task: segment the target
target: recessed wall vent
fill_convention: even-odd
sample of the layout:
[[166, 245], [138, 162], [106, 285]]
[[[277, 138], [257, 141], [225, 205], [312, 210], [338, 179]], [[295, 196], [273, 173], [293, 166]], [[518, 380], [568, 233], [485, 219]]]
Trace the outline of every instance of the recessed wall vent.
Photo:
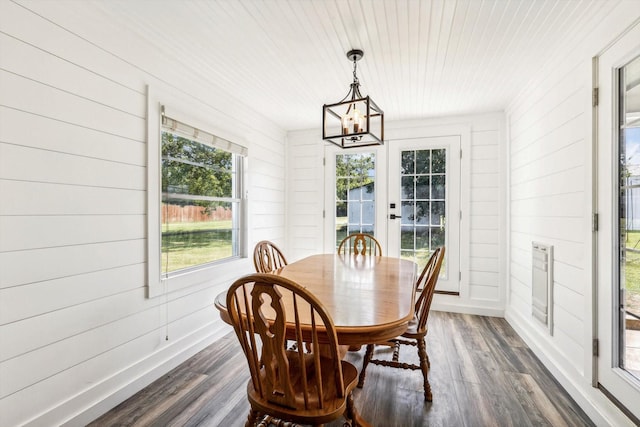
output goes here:
[[553, 246], [544, 244], [537, 242], [532, 242], [532, 316], [544, 325], [548, 327], [551, 335], [553, 335], [553, 277], [552, 273], [553, 257]]

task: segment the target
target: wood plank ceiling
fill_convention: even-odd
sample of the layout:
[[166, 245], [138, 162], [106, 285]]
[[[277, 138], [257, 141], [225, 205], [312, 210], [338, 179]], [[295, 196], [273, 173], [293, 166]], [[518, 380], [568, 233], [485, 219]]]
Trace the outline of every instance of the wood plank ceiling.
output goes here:
[[190, 64], [194, 79], [212, 80], [286, 130], [316, 128], [321, 125], [321, 108], [324, 103], [336, 102], [345, 96], [352, 78], [352, 65], [344, 53], [353, 48], [361, 48], [366, 53], [358, 65], [362, 93], [370, 95], [384, 110], [388, 120], [395, 120], [503, 110], [533, 75], [554, 66], [548, 61], [562, 44], [569, 46], [589, 30], [593, 20], [612, 9], [618, 1], [610, 0], [234, 0], [149, 1], [137, 0], [100, 0], [73, 3], [72, 11], [80, 18], [125, 27], [149, 43], [151, 51], [180, 63]]

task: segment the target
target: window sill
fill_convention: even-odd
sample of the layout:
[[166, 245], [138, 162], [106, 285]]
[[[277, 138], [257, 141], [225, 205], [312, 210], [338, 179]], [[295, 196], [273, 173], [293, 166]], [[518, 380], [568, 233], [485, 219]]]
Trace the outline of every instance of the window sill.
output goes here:
[[223, 282], [230, 284], [237, 278], [243, 275], [253, 273], [254, 267], [250, 258], [239, 258], [225, 262], [210, 265], [197, 269], [178, 274], [166, 279], [162, 279], [157, 283], [149, 283], [147, 297], [152, 298], [194, 286], [209, 282], [213, 285]]

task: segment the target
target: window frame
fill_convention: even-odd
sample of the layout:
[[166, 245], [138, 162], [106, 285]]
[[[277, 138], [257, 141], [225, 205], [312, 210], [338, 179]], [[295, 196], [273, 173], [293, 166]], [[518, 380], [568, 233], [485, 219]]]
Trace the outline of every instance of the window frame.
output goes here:
[[[219, 126], [211, 124], [215, 115], [210, 114], [210, 107], [198, 104], [198, 100], [186, 100], [154, 88], [147, 87], [147, 257], [147, 297], [151, 298], [211, 280], [212, 277], [226, 277], [246, 267], [247, 259], [248, 223], [247, 219], [248, 201], [247, 195], [249, 150], [243, 139]], [[241, 188], [239, 192], [240, 198], [238, 240], [238, 254], [235, 256], [164, 274], [161, 269], [162, 250], [161, 223], [162, 188], [162, 118], [163, 112], [173, 119], [228, 141], [244, 149], [241, 159], [242, 165], [238, 177]]]

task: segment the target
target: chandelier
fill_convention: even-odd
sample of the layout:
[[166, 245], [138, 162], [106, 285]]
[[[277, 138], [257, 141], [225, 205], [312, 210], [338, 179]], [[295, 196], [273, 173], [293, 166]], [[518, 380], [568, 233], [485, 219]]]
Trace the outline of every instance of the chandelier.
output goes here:
[[363, 50], [355, 49], [347, 52], [347, 58], [353, 61], [353, 81], [347, 94], [342, 100], [337, 103], [323, 105], [323, 139], [344, 148], [374, 145], [382, 145], [384, 141], [384, 113], [369, 96], [363, 97], [359, 89], [360, 84], [357, 77], [357, 63], [363, 56]]

